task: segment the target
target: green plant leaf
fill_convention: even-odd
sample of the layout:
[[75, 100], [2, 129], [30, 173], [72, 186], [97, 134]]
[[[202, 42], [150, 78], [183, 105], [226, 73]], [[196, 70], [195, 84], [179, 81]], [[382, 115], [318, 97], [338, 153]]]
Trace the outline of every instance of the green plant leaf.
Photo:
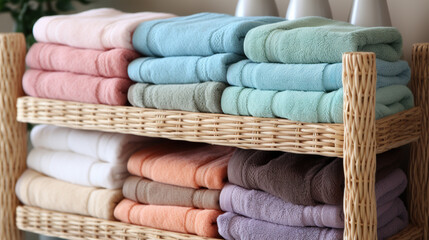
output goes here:
[[66, 11], [73, 10], [74, 8], [72, 4], [71, 0], [58, 0], [55, 5], [55, 6], [57, 10], [65, 12]]

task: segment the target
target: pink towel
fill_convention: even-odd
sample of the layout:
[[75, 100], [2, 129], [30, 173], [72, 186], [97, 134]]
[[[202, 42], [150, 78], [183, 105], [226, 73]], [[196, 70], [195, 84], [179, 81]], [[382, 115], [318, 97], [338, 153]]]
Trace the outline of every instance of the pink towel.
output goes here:
[[24, 75], [23, 80], [23, 86], [24, 90], [28, 95], [36, 97], [72, 101], [97, 104], [118, 105], [125, 105], [127, 102], [127, 91], [132, 83], [130, 80], [122, 78], [107, 78], [63, 72], [49, 72], [37, 70], [27, 70]]
[[138, 25], [142, 22], [157, 19], [162, 19], [176, 17], [172, 14], [150, 12], [128, 13], [124, 13], [115, 9], [105, 8], [95, 9], [83, 12], [77, 14], [49, 16], [40, 18], [35, 24], [33, 28], [33, 32], [35, 39], [39, 42], [49, 42], [67, 45], [75, 47], [97, 49], [102, 50], [116, 48], [122, 48], [133, 49], [131, 42], [133, 33]]
[[30, 68], [42, 70], [53, 71], [72, 72], [74, 73], [90, 75], [106, 77], [113, 77], [128, 78], [127, 70], [128, 64], [139, 56], [138, 52], [126, 49], [114, 49], [107, 51], [75, 48], [62, 45], [42, 43], [35, 43], [30, 49], [26, 57], [26, 63]]

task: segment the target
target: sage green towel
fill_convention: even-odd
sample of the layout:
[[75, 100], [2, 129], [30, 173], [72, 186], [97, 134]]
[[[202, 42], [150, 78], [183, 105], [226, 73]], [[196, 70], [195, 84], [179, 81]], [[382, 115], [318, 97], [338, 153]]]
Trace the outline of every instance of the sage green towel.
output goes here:
[[179, 110], [196, 112], [221, 113], [221, 97], [223, 92], [227, 85], [225, 83], [217, 82], [203, 82], [205, 83], [189, 84], [152, 85], [148, 84], [138, 83], [131, 86], [128, 92], [128, 101], [134, 106], [138, 107], [153, 108], [171, 110]]
[[[285, 118], [296, 121], [319, 123], [343, 123], [343, 88], [328, 93], [322, 92], [288, 91], [268, 91], [239, 87], [229, 87], [225, 89], [222, 98], [222, 111], [227, 114], [261, 117], [274, 117]], [[406, 86], [400, 85], [394, 85], [377, 89], [376, 100], [376, 120], [413, 107], [414, 105], [412, 92]]]
[[295, 20], [281, 22], [259, 26], [249, 31], [245, 38], [244, 45], [244, 50], [247, 57], [255, 62], [305, 63], [334, 63], [342, 61], [342, 54], [345, 52], [354, 52], [359, 51], [376, 53], [377, 58], [388, 61], [398, 61], [402, 52], [402, 36], [396, 28], [388, 27], [371, 27], [373, 28], [355, 26], [349, 23], [318, 17], [306, 17]]

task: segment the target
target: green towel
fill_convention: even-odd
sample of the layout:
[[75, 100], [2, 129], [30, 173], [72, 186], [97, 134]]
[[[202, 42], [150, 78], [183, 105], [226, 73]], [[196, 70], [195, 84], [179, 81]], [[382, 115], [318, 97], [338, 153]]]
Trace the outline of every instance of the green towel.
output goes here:
[[217, 82], [203, 82], [205, 83], [189, 84], [151, 85], [150, 84], [138, 83], [131, 86], [128, 92], [128, 99], [131, 104], [136, 107], [153, 108], [171, 110], [179, 110], [195, 112], [220, 113], [222, 112], [221, 107], [221, 99], [222, 93], [227, 86], [225, 83]]
[[402, 52], [402, 39], [401, 35], [397, 29], [390, 27], [360, 27], [344, 22], [336, 21], [320, 17], [305, 17], [295, 20], [281, 22], [259, 26], [249, 31], [245, 38], [244, 45], [245, 55], [254, 62], [306, 63], [333, 63], [342, 62], [342, 53], [359, 51], [368, 52], [374, 52], [377, 58], [388, 61], [398, 61]]
[[[268, 91], [239, 87], [227, 87], [223, 93], [221, 102], [223, 112], [227, 114], [261, 117], [274, 117], [285, 118], [296, 121], [319, 123], [343, 123], [343, 88], [328, 93], [322, 92], [288, 91]], [[377, 89], [376, 98], [376, 119], [378, 119], [412, 108], [414, 105], [412, 92], [406, 86], [400, 85], [393, 85]]]

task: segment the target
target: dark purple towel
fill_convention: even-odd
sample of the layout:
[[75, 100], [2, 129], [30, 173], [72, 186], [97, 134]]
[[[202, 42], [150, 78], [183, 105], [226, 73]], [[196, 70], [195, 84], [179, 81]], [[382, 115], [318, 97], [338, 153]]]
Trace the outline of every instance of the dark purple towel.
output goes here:
[[[278, 197], [287, 202], [300, 205], [315, 205], [319, 203], [337, 205], [342, 204], [344, 188], [343, 158], [336, 158], [319, 156], [288, 153], [237, 149], [231, 158], [228, 165], [228, 177], [230, 182], [236, 185], [249, 189], [255, 189], [264, 191]], [[377, 180], [384, 177], [384, 176], [400, 166], [402, 161], [408, 159], [409, 154], [406, 148], [399, 148], [377, 155], [377, 171], [376, 176]]]

